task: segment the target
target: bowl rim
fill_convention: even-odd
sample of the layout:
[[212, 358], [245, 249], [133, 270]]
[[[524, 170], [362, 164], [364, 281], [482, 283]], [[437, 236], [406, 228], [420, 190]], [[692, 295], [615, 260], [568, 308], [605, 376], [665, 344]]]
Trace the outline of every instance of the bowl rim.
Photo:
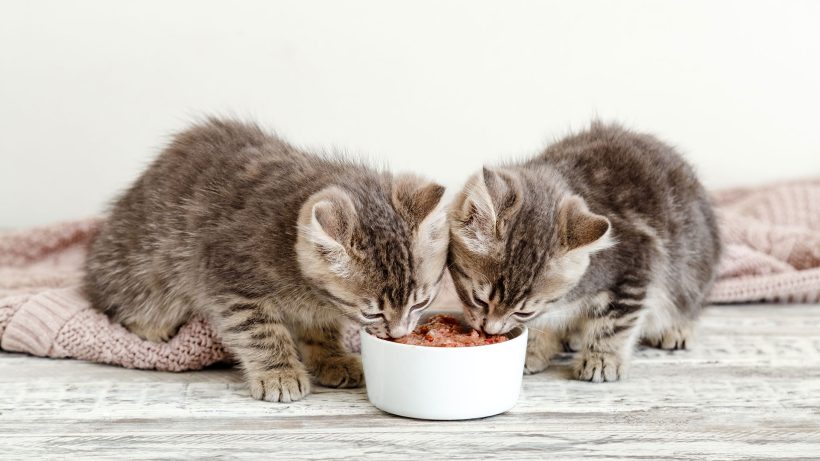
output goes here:
[[[380, 338], [366, 331], [365, 326], [361, 326], [359, 330], [361, 336], [367, 336], [377, 341], [382, 344], [389, 345], [388, 347], [396, 347], [408, 349], [438, 350], [445, 351], [452, 351], [473, 350], [481, 348], [494, 347], [504, 347], [505, 344], [509, 344], [521, 339], [529, 328], [524, 324], [519, 324], [506, 333], [506, 335], [512, 335], [508, 341], [497, 343], [472, 346], [452, 347], [441, 347], [399, 343], [386, 339]], [[424, 313], [426, 317], [439, 314], [452, 315], [459, 318], [463, 321], [463, 314], [460, 312], [444, 311], [437, 310]]]

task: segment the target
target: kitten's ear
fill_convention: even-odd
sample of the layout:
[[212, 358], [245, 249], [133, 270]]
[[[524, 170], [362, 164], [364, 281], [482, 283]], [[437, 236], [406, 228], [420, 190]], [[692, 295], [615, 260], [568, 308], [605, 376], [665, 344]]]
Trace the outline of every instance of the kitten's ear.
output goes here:
[[517, 177], [510, 173], [502, 170], [493, 170], [484, 166], [482, 173], [483, 184], [486, 191], [486, 195], [480, 194], [479, 197], [489, 198], [494, 215], [495, 227], [496, 234], [500, 237], [505, 231], [506, 227], [511, 219], [521, 207], [522, 199], [522, 191]]
[[332, 271], [340, 275], [346, 273], [349, 267], [350, 257], [349, 253], [352, 241], [353, 231], [358, 218], [352, 200], [346, 192], [337, 187], [328, 187], [316, 193], [307, 200], [301, 209], [299, 222], [302, 235], [313, 251], [328, 263]]
[[560, 206], [558, 219], [562, 242], [569, 250], [589, 246], [590, 251], [598, 251], [612, 245], [609, 236], [610, 222], [606, 217], [590, 212], [585, 202], [581, 197], [574, 195], [564, 199]]
[[456, 212], [456, 217], [463, 227], [461, 234], [466, 243], [475, 251], [485, 253], [489, 251], [490, 247], [502, 237], [510, 221], [522, 206], [522, 189], [516, 176], [509, 172], [502, 170], [495, 170], [484, 167], [481, 173], [471, 178], [468, 182], [463, 193], [463, 200]]
[[418, 227], [421, 223], [438, 205], [445, 191], [444, 187], [414, 175], [399, 175], [394, 178], [392, 192], [392, 202], [395, 209], [412, 228]]

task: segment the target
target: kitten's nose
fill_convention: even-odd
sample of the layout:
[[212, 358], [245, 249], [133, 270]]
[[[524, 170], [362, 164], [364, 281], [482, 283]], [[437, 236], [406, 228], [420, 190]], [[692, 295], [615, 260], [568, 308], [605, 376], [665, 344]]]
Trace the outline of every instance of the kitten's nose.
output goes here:
[[487, 320], [484, 324], [482, 329], [486, 334], [493, 335], [499, 334], [503, 332], [504, 322], [495, 321]]
[[389, 328], [389, 333], [392, 338], [399, 338], [405, 336], [410, 333], [410, 328], [406, 325], [391, 325]]

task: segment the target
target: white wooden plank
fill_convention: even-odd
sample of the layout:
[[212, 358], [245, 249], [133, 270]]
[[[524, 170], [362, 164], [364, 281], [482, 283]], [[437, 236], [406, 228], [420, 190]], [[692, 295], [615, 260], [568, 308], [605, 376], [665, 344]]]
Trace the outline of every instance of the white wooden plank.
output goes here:
[[569, 356], [545, 373], [525, 378], [520, 402], [510, 413], [480, 420], [456, 422], [432, 422], [393, 417], [370, 406], [363, 390], [318, 389], [304, 401], [287, 404], [273, 404], [251, 400], [236, 370], [222, 369], [177, 374], [130, 370], [69, 360], [50, 360], [0, 353], [0, 458], [9, 459], [63, 456], [142, 459], [203, 457], [309, 459], [475, 459], [491, 455], [495, 459], [591, 458], [606, 459], [675, 457], [682, 459], [746, 459], [750, 458], [817, 459], [820, 455], [820, 306], [725, 306], [708, 309], [699, 329], [699, 340], [691, 351], [671, 352], [643, 349], [637, 353], [629, 380], [612, 384], [588, 384], [567, 379]]

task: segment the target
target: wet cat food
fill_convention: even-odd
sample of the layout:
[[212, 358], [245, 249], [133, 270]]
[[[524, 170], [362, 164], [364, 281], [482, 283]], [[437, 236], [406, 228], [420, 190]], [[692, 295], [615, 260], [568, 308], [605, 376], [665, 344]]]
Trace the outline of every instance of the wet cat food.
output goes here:
[[392, 340], [403, 344], [436, 347], [465, 347], [486, 345], [506, 342], [509, 338], [503, 335], [487, 335], [469, 327], [464, 326], [461, 321], [450, 315], [438, 314], [430, 317], [425, 323], [420, 325], [411, 333], [403, 337]]

